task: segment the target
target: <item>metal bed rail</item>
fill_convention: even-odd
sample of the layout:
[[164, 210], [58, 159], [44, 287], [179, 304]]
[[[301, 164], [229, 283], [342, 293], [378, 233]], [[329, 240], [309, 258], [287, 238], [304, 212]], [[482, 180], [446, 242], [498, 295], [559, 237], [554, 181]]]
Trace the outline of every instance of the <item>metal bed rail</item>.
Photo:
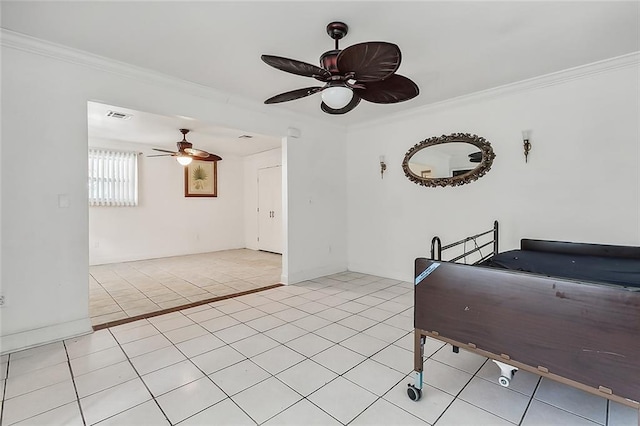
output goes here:
[[[497, 219], [493, 225], [492, 229], [470, 236], [458, 241], [443, 246], [440, 238], [436, 236], [431, 240], [431, 259], [433, 260], [442, 261], [442, 253], [447, 250], [454, 248], [472, 241], [474, 242], [474, 247], [471, 249], [449, 260], [451, 262], [455, 262], [473, 253], [480, 252], [481, 259], [473, 263], [475, 264], [480, 263], [492, 256], [498, 253], [498, 237], [499, 227]], [[479, 246], [476, 239], [489, 234], [493, 234], [492, 239], [489, 241]], [[493, 251], [487, 255], [482, 256], [481, 249], [491, 245], [493, 245]]]

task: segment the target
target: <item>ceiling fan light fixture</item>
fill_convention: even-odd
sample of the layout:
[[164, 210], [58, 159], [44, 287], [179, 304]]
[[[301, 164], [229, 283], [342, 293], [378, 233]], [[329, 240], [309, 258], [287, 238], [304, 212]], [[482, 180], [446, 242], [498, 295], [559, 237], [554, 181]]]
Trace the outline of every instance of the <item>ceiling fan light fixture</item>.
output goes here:
[[351, 101], [353, 97], [353, 93], [351, 89], [345, 86], [341, 85], [333, 85], [335, 86], [330, 86], [324, 89], [321, 94], [322, 100], [326, 105], [333, 109], [338, 110], [343, 108], [347, 106]]
[[178, 155], [177, 157], [176, 155], [176, 159], [182, 166], [186, 166], [188, 165], [192, 162], [193, 158], [189, 156], [185, 155]]

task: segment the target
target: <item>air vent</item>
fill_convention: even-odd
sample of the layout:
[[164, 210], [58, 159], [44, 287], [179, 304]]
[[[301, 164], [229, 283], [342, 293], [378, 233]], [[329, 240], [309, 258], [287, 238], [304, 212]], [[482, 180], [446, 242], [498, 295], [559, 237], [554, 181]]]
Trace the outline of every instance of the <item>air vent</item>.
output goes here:
[[116, 119], [125, 120], [129, 120], [132, 116], [132, 115], [114, 111], [108, 111], [106, 115], [108, 117], [110, 117]]
[[244, 135], [241, 135], [237, 138], [244, 139], [250, 139], [254, 137], [250, 135], [242, 134]]

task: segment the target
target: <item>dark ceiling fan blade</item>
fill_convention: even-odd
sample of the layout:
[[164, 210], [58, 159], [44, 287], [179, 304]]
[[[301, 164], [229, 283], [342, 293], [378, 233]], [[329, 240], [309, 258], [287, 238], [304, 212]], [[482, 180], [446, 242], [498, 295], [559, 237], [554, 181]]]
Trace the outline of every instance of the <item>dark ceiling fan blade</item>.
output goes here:
[[270, 104], [284, 102], [293, 100], [308, 96], [316, 93], [322, 90], [324, 87], [308, 87], [306, 88], [298, 89], [276, 95], [264, 101], [265, 104]]
[[209, 156], [210, 155], [208, 152], [196, 149], [191, 148], [187, 148], [183, 150], [185, 151], [184, 152], [191, 156], [201, 158], [205, 158]]
[[152, 157], [169, 156], [174, 156], [177, 154], [159, 154], [157, 155], [147, 155], [147, 157]]
[[355, 88], [354, 92], [363, 99], [370, 102], [382, 104], [387, 104], [401, 102], [414, 98], [419, 94], [419, 90], [416, 84], [408, 78], [400, 75], [395, 74], [384, 80], [367, 83], [364, 89]]
[[343, 108], [339, 109], [334, 109], [327, 106], [323, 101], [321, 104], [321, 109], [326, 113], [336, 115], [345, 114], [353, 109], [359, 104], [361, 99], [358, 95], [354, 93], [353, 97], [349, 104]]
[[194, 157], [193, 159], [197, 161], [220, 161], [223, 159], [219, 156], [214, 154], [209, 154], [209, 157], [199, 158]]
[[354, 79], [358, 82], [367, 82], [378, 81], [386, 78], [396, 72], [400, 65], [401, 61], [401, 53], [399, 47], [394, 44], [386, 42], [366, 42], [350, 46], [340, 52], [337, 58], [337, 66], [341, 74], [346, 74], [352, 72], [355, 74]]
[[329, 71], [314, 65], [292, 59], [269, 55], [262, 55], [261, 58], [265, 63], [280, 70], [298, 75], [315, 78], [321, 81], [326, 81], [331, 75]]
[[161, 149], [152, 148], [153, 150], [161, 152], [169, 153], [173, 154], [177, 154], [177, 152]]

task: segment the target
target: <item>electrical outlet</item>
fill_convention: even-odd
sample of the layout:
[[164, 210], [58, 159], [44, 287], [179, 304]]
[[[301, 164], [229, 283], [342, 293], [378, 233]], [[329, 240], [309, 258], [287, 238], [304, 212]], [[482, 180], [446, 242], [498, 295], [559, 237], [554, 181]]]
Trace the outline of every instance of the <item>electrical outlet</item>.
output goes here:
[[0, 295], [0, 307], [3, 307], [5, 304], [5, 297], [4, 295]]

